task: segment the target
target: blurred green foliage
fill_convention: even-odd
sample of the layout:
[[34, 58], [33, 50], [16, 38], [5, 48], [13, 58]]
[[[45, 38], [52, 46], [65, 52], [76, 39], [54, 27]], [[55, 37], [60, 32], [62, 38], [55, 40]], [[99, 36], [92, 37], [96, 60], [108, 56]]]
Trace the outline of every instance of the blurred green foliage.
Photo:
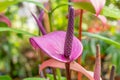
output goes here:
[[0, 76], [0, 80], [13, 80], [8, 76]]

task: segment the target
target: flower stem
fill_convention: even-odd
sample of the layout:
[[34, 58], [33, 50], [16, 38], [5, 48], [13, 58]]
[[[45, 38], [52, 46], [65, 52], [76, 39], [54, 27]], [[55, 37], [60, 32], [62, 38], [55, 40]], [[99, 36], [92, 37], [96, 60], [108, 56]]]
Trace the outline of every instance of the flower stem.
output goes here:
[[[39, 48], [38, 50], [38, 54], [40, 55], [40, 60], [42, 64], [44, 61], [44, 56], [41, 50]], [[47, 76], [46, 75], [45, 68], [43, 71], [43, 75], [46, 79]], [[40, 74], [40, 73], [39, 72], [39, 74]]]
[[79, 36], [78, 37], [81, 42], [82, 38], [82, 22], [83, 14], [83, 10], [80, 11], [80, 16], [79, 29]]
[[56, 79], [61, 80], [61, 76], [62, 78], [61, 73], [61, 72], [59, 68], [56, 69], [56, 70], [58, 78]]
[[50, 28], [51, 33], [53, 31], [52, 24], [52, 15], [50, 11], [48, 14], [49, 18]]
[[52, 67], [53, 73], [54, 80], [57, 80], [56, 75], [56, 70], [57, 69], [53, 68]]
[[[80, 14], [80, 18], [79, 29], [79, 33], [78, 38], [81, 42], [82, 38], [82, 20], [83, 14], [83, 10], [81, 9]], [[82, 74], [80, 73], [78, 73], [78, 80], [81, 80], [82, 76]], [[81, 64], [81, 55], [78, 59], [78, 63]]]
[[70, 67], [70, 63], [65, 63], [66, 71], [66, 76], [67, 80], [71, 80], [71, 74]]

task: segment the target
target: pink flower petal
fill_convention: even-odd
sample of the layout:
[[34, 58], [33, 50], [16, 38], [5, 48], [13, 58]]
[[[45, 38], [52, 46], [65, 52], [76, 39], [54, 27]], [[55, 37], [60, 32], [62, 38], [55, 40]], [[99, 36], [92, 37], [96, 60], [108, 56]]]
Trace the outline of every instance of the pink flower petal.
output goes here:
[[70, 58], [68, 61], [64, 56], [64, 47], [66, 32], [62, 31], [54, 31], [56, 32], [52, 32], [48, 34], [41, 37], [34, 37], [30, 38], [30, 41], [33, 47], [36, 48], [41, 48], [46, 54], [55, 59], [63, 62], [69, 62], [74, 60], [78, 58], [82, 53], [83, 48], [81, 42], [75, 37], [73, 38], [72, 49], [70, 57]]
[[[94, 73], [90, 71], [86, 71], [92, 76], [94, 76]], [[102, 80], [101, 76], [100, 79], [101, 80]]]
[[94, 7], [96, 12], [97, 17], [99, 15], [102, 8], [104, 7], [106, 0], [90, 0], [90, 1]]
[[9, 26], [11, 26], [11, 22], [10, 21], [5, 15], [1, 14], [0, 15], [0, 22], [4, 22], [5, 23]]
[[[42, 71], [44, 68], [49, 67], [58, 68], [65, 69], [65, 64], [64, 63], [53, 59], [50, 59], [42, 63], [39, 69], [39, 71]], [[85, 76], [91, 80], [94, 80], [93, 76], [93, 72], [88, 71], [82, 67], [82, 66], [75, 62], [71, 62], [70, 65], [70, 69], [75, 71], [80, 72], [85, 75]]]
[[[96, 12], [95, 16], [96, 15], [102, 22], [104, 27], [106, 25], [107, 21], [106, 17], [105, 17], [101, 15], [100, 14], [99, 16], [100, 12], [104, 6], [106, 1], [107, 0], [71, 0], [74, 2], [89, 2], [93, 5]], [[75, 16], [81, 15], [79, 13], [81, 12], [79, 10], [75, 10]]]

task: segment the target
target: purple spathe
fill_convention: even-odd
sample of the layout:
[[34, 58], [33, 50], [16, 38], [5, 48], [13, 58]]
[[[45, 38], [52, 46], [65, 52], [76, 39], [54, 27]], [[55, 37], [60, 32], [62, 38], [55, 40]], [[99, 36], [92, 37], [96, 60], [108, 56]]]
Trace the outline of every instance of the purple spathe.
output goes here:
[[54, 31], [56, 32], [52, 32], [48, 34], [41, 37], [34, 37], [30, 38], [30, 42], [34, 48], [38, 48], [42, 49], [44, 53], [57, 60], [63, 62], [69, 62], [73, 61], [79, 57], [82, 53], [83, 47], [80, 41], [74, 36], [73, 38], [72, 47], [71, 54], [69, 58], [69, 61], [68, 59], [64, 57], [64, 47], [66, 32], [62, 31]]

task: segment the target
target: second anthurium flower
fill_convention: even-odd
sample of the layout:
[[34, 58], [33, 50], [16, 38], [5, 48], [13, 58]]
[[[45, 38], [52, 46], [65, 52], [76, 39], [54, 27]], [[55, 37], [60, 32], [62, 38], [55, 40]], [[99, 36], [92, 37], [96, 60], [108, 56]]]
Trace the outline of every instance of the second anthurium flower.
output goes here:
[[49, 67], [60, 68], [65, 69], [65, 63], [69, 63], [70, 65], [70, 69], [73, 70], [80, 72], [90, 79], [90, 80], [94, 80], [93, 76], [93, 72], [90, 72], [83, 68], [83, 67], [74, 61], [82, 54], [83, 48], [83, 47], [80, 41], [73, 35], [74, 31], [74, 10], [71, 6], [69, 9], [69, 15], [68, 19], [69, 17], [67, 32], [63, 31], [57, 31], [46, 34], [45, 30], [43, 30], [44, 28], [42, 25], [40, 20], [38, 19], [33, 15], [35, 19], [36, 20], [39, 27], [39, 28], [43, 34], [43, 36], [38, 37], [34, 37], [30, 38], [30, 42], [35, 49], [40, 49], [46, 54], [52, 58], [48, 60], [43, 62], [40, 67], [40, 71], [47, 67]]
[[92, 4], [95, 10], [97, 17], [100, 13], [100, 12], [104, 6], [106, 1], [107, 0], [71, 0], [74, 2], [88, 2]]
[[[77, 1], [77, 3], [80, 2], [86, 2], [92, 4], [93, 7], [95, 12], [95, 16], [96, 16], [101, 20], [104, 25], [107, 23], [107, 20], [104, 16], [100, 15], [100, 13], [102, 10], [105, 4], [106, 0], [73, 0], [71, 1], [76, 3]], [[78, 12], [79, 14], [79, 10], [76, 10], [76, 12], [79, 16]]]

